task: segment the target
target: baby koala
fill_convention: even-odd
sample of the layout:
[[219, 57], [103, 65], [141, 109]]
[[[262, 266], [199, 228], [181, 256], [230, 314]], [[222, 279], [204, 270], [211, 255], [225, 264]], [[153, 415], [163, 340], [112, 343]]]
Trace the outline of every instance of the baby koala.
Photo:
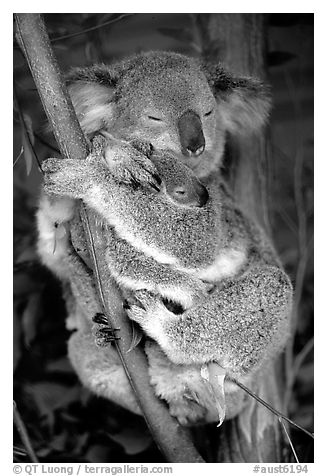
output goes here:
[[[140, 324], [146, 335], [152, 338], [146, 344], [151, 382], [155, 388], [156, 394], [167, 401], [171, 412], [183, 424], [218, 420], [215, 400], [201, 376], [201, 366], [215, 362], [231, 376], [251, 380], [264, 365], [277, 355], [286, 342], [292, 297], [292, 289], [289, 279], [282, 270], [273, 249], [260, 228], [245, 218], [235, 206], [221, 182], [206, 189], [189, 169], [169, 153], [152, 151], [143, 144], [133, 146], [107, 136], [94, 138], [92, 152], [85, 161], [48, 159], [44, 164], [46, 194], [81, 199], [102, 218], [107, 238], [106, 262], [111, 273], [127, 296], [131, 291], [134, 297], [128, 312], [129, 317]], [[84, 383], [99, 394], [111, 398], [115, 391], [108, 375], [108, 361], [104, 367], [100, 353], [91, 368], [84, 350], [91, 345], [88, 340], [83, 349], [78, 335], [72, 338], [70, 354], [73, 363]], [[227, 417], [235, 416], [245, 403], [233, 387], [226, 394]], [[121, 373], [116, 387], [131, 392]], [[137, 412], [133, 398], [130, 394], [124, 404]], [[45, 255], [46, 246], [40, 246], [41, 254]], [[89, 294], [95, 291], [90, 285]]]
[[228, 269], [228, 276], [238, 270], [246, 260], [245, 244], [241, 241], [233, 246], [229, 239], [221, 210], [220, 198], [218, 194], [211, 197], [192, 171], [168, 153], [152, 151], [148, 144], [134, 142], [134, 146], [115, 139], [106, 134], [106, 140], [100, 135], [93, 140], [93, 152], [83, 161], [48, 159], [43, 165], [45, 176], [44, 189], [46, 193], [81, 199], [101, 217], [106, 226], [107, 244], [106, 258], [110, 271], [122, 289], [133, 291], [144, 289], [175, 303], [186, 309], [206, 298], [208, 289], [212, 288], [209, 283], [214, 283], [226, 273], [225, 264], [228, 254], [235, 270]]

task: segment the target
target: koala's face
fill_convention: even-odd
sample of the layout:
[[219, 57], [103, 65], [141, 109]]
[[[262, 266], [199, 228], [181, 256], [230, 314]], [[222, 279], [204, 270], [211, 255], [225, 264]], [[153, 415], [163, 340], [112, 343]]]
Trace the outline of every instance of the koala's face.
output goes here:
[[115, 120], [110, 122], [111, 132], [116, 136], [126, 139], [137, 138], [151, 142], [155, 149], [172, 151], [176, 155], [200, 177], [208, 168], [208, 163], [212, 163], [214, 155], [224, 147], [224, 128], [219, 126], [219, 113], [216, 101], [206, 78], [199, 68], [190, 60], [183, 57], [162, 56], [158, 57], [147, 56], [141, 63], [136, 65], [124, 74], [122, 81], [118, 82], [116, 94], [114, 101], [114, 114]]
[[183, 55], [167, 52], [151, 52], [138, 55], [110, 66], [100, 65], [73, 71], [70, 77], [70, 93], [82, 127], [87, 135], [91, 136], [102, 130], [106, 130], [117, 138], [129, 140], [140, 139], [152, 143], [155, 149], [171, 151], [200, 178], [204, 178], [219, 166], [224, 152], [226, 132], [233, 134], [247, 134], [258, 129], [266, 120], [270, 107], [270, 98], [267, 90], [261, 82], [252, 78], [237, 78], [226, 72], [221, 65], [208, 65], [204, 71], [196, 61]]

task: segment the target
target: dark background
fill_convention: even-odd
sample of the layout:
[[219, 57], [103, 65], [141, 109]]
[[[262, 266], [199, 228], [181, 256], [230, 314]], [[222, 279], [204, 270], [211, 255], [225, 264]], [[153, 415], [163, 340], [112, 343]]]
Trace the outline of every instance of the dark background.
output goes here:
[[[15, 43], [14, 50], [14, 76], [17, 102], [14, 111], [14, 397], [22, 417], [28, 429], [32, 444], [41, 461], [56, 462], [159, 462], [162, 458], [152, 444], [142, 419], [127, 412], [111, 403], [95, 397], [80, 385], [66, 357], [66, 341], [69, 335], [65, 328], [65, 307], [61, 297], [60, 285], [47, 270], [39, 265], [35, 251], [35, 214], [42, 176], [23, 136], [18, 113], [23, 113], [29, 136], [39, 160], [54, 154], [44, 133], [45, 117], [34, 85], [22, 54]], [[294, 361], [294, 384], [288, 406], [290, 417], [309, 430], [313, 431], [313, 168], [313, 14], [266, 14], [266, 23], [268, 80], [272, 86], [274, 102], [270, 128], [272, 152], [270, 176], [271, 190], [269, 205], [274, 241], [286, 269], [295, 285], [295, 308], [297, 328], [293, 351]], [[108, 62], [136, 52], [152, 49], [171, 50], [197, 56], [197, 46], [194, 41], [192, 15], [186, 14], [46, 14], [45, 19], [55, 52], [64, 73], [71, 67], [85, 65], [101, 61]], [[311, 439], [297, 430], [292, 430], [292, 438], [301, 462], [312, 461], [313, 451]], [[26, 461], [19, 437], [15, 434], [15, 460]], [[106, 22], [112, 22], [99, 28], [92, 28]]]

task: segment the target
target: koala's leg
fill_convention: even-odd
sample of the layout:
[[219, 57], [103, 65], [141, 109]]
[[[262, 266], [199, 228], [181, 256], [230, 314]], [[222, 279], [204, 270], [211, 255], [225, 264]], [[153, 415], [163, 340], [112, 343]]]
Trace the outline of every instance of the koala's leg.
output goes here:
[[112, 275], [120, 285], [134, 291], [142, 289], [146, 289], [167, 299], [187, 309], [193, 305], [207, 298], [206, 285], [200, 280], [191, 275], [179, 271], [168, 265], [157, 262], [151, 257], [146, 255], [139, 251], [124, 240], [120, 239], [111, 228], [108, 232], [108, 245], [106, 253], [107, 262]]
[[70, 360], [77, 374], [84, 385], [97, 395], [108, 399], [137, 414], [143, 414], [140, 410], [117, 353], [114, 347], [98, 348], [94, 342], [94, 338], [91, 332], [81, 330], [73, 333], [68, 342], [68, 352]]
[[266, 266], [254, 268], [235, 280], [223, 280], [206, 301], [178, 315], [169, 312], [160, 299], [145, 291], [139, 291], [135, 293], [143, 308], [133, 305], [128, 312], [130, 318], [139, 323], [145, 332], [155, 340], [174, 363], [183, 364], [201, 363], [216, 361], [231, 375], [240, 377], [256, 370], [267, 360], [279, 352], [287, 340], [292, 300], [292, 286], [286, 274], [279, 268]]
[[[201, 376], [199, 365], [177, 365], [171, 362], [156, 343], [148, 341], [145, 348], [149, 363], [149, 373], [151, 383], [154, 387], [156, 395], [163, 399], [168, 403], [170, 412], [172, 416], [176, 417], [181, 425], [191, 425], [219, 421], [219, 416], [218, 411], [214, 403], [214, 399], [206, 381]], [[226, 419], [233, 418], [244, 409], [248, 401], [247, 397], [238, 387], [232, 386], [226, 381], [225, 388], [226, 414]]]

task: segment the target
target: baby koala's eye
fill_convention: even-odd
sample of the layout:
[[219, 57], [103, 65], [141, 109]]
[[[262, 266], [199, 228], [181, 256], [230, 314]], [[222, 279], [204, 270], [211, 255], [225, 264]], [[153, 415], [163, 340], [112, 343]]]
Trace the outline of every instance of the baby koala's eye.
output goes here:
[[203, 115], [206, 117], [207, 117], [211, 115], [213, 111], [213, 109], [212, 109]]

